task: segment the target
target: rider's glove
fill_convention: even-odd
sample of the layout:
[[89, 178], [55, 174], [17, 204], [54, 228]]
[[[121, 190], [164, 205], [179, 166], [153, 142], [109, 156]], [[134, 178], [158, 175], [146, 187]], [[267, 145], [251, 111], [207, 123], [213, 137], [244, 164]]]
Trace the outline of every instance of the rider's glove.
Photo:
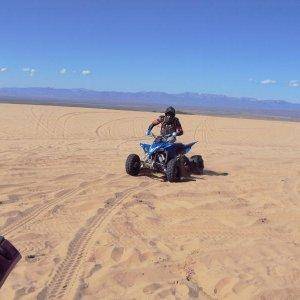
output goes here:
[[146, 136], [150, 136], [151, 134], [151, 130], [148, 129], [146, 132]]

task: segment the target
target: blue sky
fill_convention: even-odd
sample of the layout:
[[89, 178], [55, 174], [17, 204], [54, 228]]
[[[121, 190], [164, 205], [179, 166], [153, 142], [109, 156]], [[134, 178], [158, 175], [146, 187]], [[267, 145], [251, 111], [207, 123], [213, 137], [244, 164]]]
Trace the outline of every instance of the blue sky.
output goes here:
[[131, 1], [72, 0], [17, 1], [1, 1], [0, 16], [0, 87], [23, 86], [48, 86], [62, 88], [86, 88], [100, 90], [133, 91], [148, 91], [218, 93], [236, 96], [248, 96], [263, 99], [283, 99], [300, 103], [300, 1], [278, 0], [252, 1], [209, 1], [167, 0]]

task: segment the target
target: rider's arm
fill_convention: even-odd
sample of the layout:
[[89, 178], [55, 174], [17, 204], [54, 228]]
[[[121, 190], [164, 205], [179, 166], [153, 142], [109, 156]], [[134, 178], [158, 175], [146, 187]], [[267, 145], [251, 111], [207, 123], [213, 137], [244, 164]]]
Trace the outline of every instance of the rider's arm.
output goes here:
[[148, 130], [149, 131], [151, 132], [153, 128], [163, 122], [163, 117], [161, 116], [159, 117], [155, 120], [149, 125]]
[[176, 130], [177, 136], [179, 136], [183, 135], [183, 130], [180, 122], [177, 118], [176, 120]]

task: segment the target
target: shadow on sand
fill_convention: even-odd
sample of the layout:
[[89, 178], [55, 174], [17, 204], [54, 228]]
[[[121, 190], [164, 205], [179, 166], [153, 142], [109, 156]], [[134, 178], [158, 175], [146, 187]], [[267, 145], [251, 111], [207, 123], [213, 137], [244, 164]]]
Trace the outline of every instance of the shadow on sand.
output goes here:
[[156, 173], [148, 169], [142, 169], [139, 174], [138, 176], [142, 176], [146, 177], [163, 182], [164, 182], [168, 181], [166, 180], [166, 176], [164, 174], [160, 173]]
[[203, 175], [214, 176], [228, 176], [229, 174], [230, 173], [224, 172], [218, 172], [210, 170], [204, 170], [203, 173]]
[[[184, 182], [189, 182], [194, 181], [201, 180], [205, 179], [202, 177], [197, 177], [199, 176], [205, 176], [203, 175], [212, 176], [225, 176], [230, 175], [226, 172], [218, 172], [210, 170], [204, 170], [203, 173], [192, 173], [192, 174], [188, 176], [184, 176], [180, 181], [181, 183]], [[156, 173], [148, 169], [145, 169], [141, 170], [138, 176], [143, 176], [156, 180], [163, 182], [167, 182], [166, 177], [165, 175], [160, 173]], [[198, 176], [196, 177], [192, 175], [196, 175]]]

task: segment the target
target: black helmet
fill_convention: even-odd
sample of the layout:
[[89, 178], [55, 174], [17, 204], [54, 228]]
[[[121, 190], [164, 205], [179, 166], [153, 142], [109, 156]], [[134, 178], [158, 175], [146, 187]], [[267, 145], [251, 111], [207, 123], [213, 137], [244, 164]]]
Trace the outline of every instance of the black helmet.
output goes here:
[[175, 117], [176, 112], [174, 108], [171, 106], [167, 108], [165, 112], [165, 115], [169, 115]]
[[172, 122], [175, 116], [176, 112], [174, 108], [170, 106], [170, 107], [167, 108], [165, 112], [165, 122], [168, 124]]

